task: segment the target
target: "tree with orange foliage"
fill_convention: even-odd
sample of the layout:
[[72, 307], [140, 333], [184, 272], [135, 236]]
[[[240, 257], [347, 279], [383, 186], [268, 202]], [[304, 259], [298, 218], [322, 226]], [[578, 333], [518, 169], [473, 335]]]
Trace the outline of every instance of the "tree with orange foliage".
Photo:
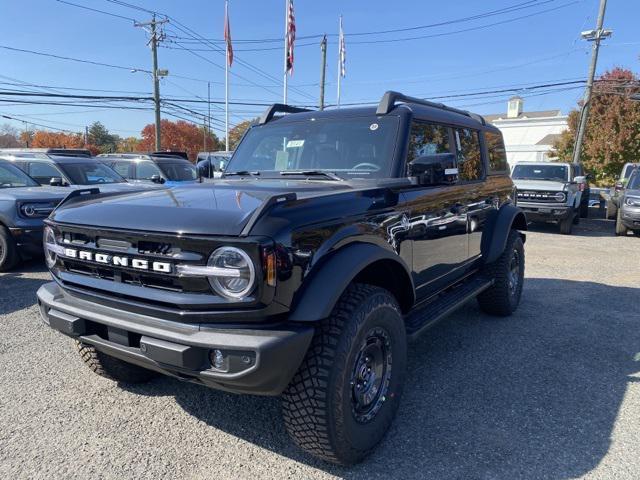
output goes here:
[[[196, 157], [198, 152], [202, 151], [204, 135], [203, 129], [191, 123], [181, 120], [174, 122], [165, 119], [161, 121], [161, 150], [186, 151], [189, 157], [193, 161]], [[138, 151], [151, 151], [155, 150], [155, 124], [149, 124], [144, 127], [141, 133], [142, 138], [136, 146]], [[209, 132], [209, 137], [207, 141], [207, 149], [211, 151], [220, 149], [220, 143], [215, 134]]]
[[[29, 146], [33, 148], [88, 148], [94, 156], [99, 153], [99, 149], [94, 145], [85, 145], [83, 135], [79, 133], [52, 132], [50, 131], [39, 130], [29, 133]], [[22, 139], [27, 141], [27, 138]]]

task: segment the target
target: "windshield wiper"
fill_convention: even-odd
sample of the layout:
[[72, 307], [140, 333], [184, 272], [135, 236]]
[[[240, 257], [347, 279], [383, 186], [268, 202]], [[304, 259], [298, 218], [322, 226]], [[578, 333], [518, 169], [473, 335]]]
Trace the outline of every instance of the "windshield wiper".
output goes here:
[[344, 179], [336, 174], [332, 172], [328, 171], [316, 170], [289, 170], [285, 171], [280, 171], [279, 174], [284, 176], [285, 175], [294, 175], [317, 176], [323, 176], [332, 180], [337, 181], [343, 181]]
[[252, 171], [242, 170], [241, 171], [231, 172], [224, 172], [223, 177], [228, 176], [238, 175], [239, 176], [259, 176], [260, 172], [256, 171], [250, 172]]

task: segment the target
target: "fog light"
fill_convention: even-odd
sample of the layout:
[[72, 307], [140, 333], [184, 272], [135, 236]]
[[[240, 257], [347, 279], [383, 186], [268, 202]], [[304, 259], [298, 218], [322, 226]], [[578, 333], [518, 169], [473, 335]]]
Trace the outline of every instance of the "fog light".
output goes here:
[[218, 369], [222, 369], [222, 368], [224, 364], [224, 356], [221, 350], [215, 349], [210, 355], [210, 359], [213, 366]]

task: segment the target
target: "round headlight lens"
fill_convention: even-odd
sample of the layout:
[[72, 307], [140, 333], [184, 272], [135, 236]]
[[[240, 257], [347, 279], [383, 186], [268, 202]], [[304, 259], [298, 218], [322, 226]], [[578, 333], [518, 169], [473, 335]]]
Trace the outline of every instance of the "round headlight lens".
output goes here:
[[562, 202], [566, 200], [566, 194], [562, 192], [559, 192], [554, 195], [555, 200], [559, 202]]
[[55, 234], [51, 228], [45, 225], [43, 235], [43, 241], [44, 247], [45, 259], [47, 266], [51, 269], [55, 264], [57, 260], [57, 255], [53, 249], [49, 246], [55, 246], [56, 244]]
[[250, 293], [254, 286], [255, 276], [255, 268], [253, 262], [246, 252], [240, 249], [232, 247], [221, 247], [214, 251], [209, 258], [207, 266], [221, 269], [219, 275], [213, 275], [208, 277], [209, 283], [216, 292], [224, 297], [236, 299], [245, 297]]

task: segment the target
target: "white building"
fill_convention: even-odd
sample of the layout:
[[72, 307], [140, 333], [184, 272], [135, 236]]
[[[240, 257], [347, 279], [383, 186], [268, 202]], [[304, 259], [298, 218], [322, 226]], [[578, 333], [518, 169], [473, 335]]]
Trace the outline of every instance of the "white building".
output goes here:
[[508, 161], [512, 166], [515, 162], [528, 161], [546, 161], [550, 160], [549, 154], [554, 142], [562, 132], [568, 128], [567, 115], [562, 115], [560, 110], [538, 111], [527, 112], [523, 111], [523, 101], [521, 97], [516, 96], [509, 99], [507, 113], [499, 114], [484, 115], [485, 119], [501, 130], [504, 138]]

